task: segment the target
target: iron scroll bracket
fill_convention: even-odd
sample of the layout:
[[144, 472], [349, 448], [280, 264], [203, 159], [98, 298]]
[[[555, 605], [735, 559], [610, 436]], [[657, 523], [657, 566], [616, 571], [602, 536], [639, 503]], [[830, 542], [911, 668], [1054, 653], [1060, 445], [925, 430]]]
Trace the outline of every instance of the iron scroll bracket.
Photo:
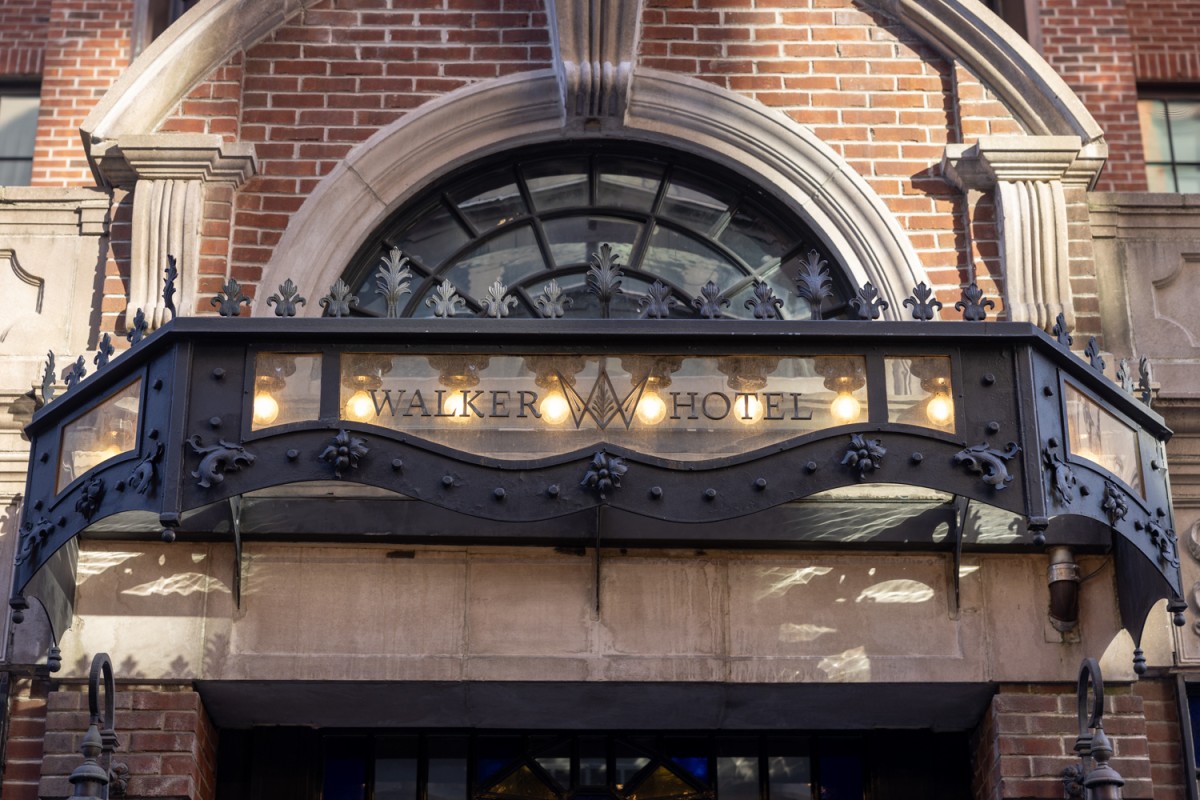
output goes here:
[[[115, 728], [115, 685], [111, 660], [107, 653], [98, 653], [93, 659], [89, 673], [88, 696], [90, 722], [81, 746], [84, 762], [72, 772], [69, 781], [75, 788], [72, 796], [104, 798], [124, 796], [128, 782], [129, 770], [126, 764], [112, 761], [112, 756], [119, 744]], [[103, 711], [99, 697], [103, 687]]]
[[1104, 700], [1104, 684], [1098, 660], [1086, 657], [1081, 664], [1077, 687], [1077, 704], [1078, 736], [1073, 748], [1080, 758], [1080, 764], [1066, 768], [1062, 774], [1064, 797], [1091, 800], [1121, 800], [1120, 787], [1124, 785], [1124, 780], [1109, 763], [1114, 750], [1103, 728]]

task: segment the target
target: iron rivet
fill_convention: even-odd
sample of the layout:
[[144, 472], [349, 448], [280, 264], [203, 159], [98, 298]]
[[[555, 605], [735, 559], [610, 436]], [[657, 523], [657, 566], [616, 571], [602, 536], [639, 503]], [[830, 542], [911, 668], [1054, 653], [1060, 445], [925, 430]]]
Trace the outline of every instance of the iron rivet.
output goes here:
[[163, 386], [163, 382], [161, 378], [157, 378], [152, 385], [153, 390], [161, 390]]
[[1058, 447], [1059, 443], [1056, 437], [1050, 437], [1047, 442], [1048, 446], [1052, 448]]
[[715, 499], [717, 495], [717, 490], [714, 488], [707, 488], [704, 493], [705, 499], [711, 501]]
[[1000, 422], [992, 421], [987, 424], [986, 429], [989, 434], [994, 434], [1000, 431]]
[[149, 438], [153, 440], [157, 440], [159, 436], [159, 430], [155, 428], [150, 430], [147, 434]]
[[1046, 544], [1046, 537], [1044, 531], [1040, 531], [1035, 534], [1033, 538], [1033, 542], [1036, 546], [1041, 547]]
[[1090, 488], [1085, 485], [1080, 485], [1079, 489], [1081, 496], [1085, 496], [1085, 497], [1090, 495]]
[[39, 499], [39, 500], [34, 503], [34, 509], [36, 510], [40, 510], [42, 509], [44, 505], [43, 501]]
[[176, 539], [176, 535], [174, 531], [168, 528], [164, 528], [161, 533], [161, 537], [162, 541], [169, 544], [174, 542]]
[[503, 500], [506, 496], [506, 491], [503, 487], [498, 487], [493, 491], [494, 497], [498, 500]]
[[45, 463], [48, 461], [49, 455], [46, 451], [40, 454], [39, 459], [41, 463]]
[[212, 372], [213, 379], [220, 380], [225, 376], [225, 369], [220, 367], [216, 367]]
[[915, 464], [920, 464], [923, 460], [923, 454], [920, 452], [913, 452], [911, 456], [911, 461]]
[[1055, 395], [1053, 388], [1049, 386], [1045, 386], [1043, 389], [1043, 394], [1047, 397], [1051, 397]]
[[121, 480], [122, 481], [118, 481], [115, 487], [118, 492], [123, 492], [125, 489], [125, 481]]
[[650, 489], [650, 496], [654, 499], [661, 499], [663, 495], [663, 489], [659, 486], [655, 486]]
[[65, 527], [67, 521], [65, 516], [61, 516], [57, 521], [58, 527]]
[[393, 470], [401, 470], [403, 467], [403, 460], [398, 458], [392, 460], [391, 465]]
[[995, 375], [991, 372], [983, 374], [982, 381], [985, 386], [989, 386], [993, 385], [996, 381]]
[[218, 416], [212, 416], [209, 421], [210, 426], [214, 428], [219, 428], [221, 424], [221, 418]]
[[547, 489], [547, 494], [552, 498], [557, 498], [560, 493], [560, 487], [556, 484], [551, 484]]
[[443, 475], [442, 482], [443, 486], [447, 487], [451, 487], [454, 482], [454, 478], [450, 475]]
[[1160, 464], [1157, 459], [1152, 459], [1150, 463], [1151, 469], [1156, 471], [1160, 469]]
[[754, 485], [757, 490], [765, 490], [768, 484], [767, 479], [763, 477], [760, 477], [755, 480]]
[[818, 467], [817, 463], [813, 461], [808, 461], [805, 467], [807, 472], [811, 473], [816, 471]]
[[1134, 529], [1138, 531], [1142, 531], [1144, 527], [1142, 522], [1140, 521], [1135, 521], [1134, 524]]
[[298, 450], [294, 449], [290, 449], [286, 452], [286, 456], [288, 459], [293, 461], [297, 459], [299, 454]]

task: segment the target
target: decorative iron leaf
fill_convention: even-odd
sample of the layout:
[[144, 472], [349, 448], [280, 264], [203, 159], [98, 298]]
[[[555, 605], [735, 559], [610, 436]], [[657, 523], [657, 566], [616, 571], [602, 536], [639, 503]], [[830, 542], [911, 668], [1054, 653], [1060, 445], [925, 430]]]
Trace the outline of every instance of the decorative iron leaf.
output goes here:
[[97, 352], [94, 358], [94, 362], [99, 370], [108, 364], [115, 350], [111, 340], [111, 335], [106, 332], [99, 342]]
[[987, 320], [987, 309], [995, 308], [995, 302], [989, 298], [984, 298], [983, 291], [973, 282], [962, 290], [962, 299], [954, 304], [955, 309], [961, 311], [964, 320], [974, 322]]
[[1067, 329], [1067, 326], [1064, 313], [1060, 313], [1057, 315], [1055, 324], [1052, 329], [1052, 334], [1063, 347], [1070, 348], [1073, 343], [1073, 338]]
[[369, 451], [364, 439], [352, 436], [343, 428], [335, 437], [332, 444], [328, 445], [317, 458], [323, 460], [333, 465], [335, 478], [341, 478], [344, 470], [355, 469], [359, 466], [359, 460], [367, 455]]
[[350, 287], [340, 277], [331, 287], [328, 294], [318, 301], [328, 315], [335, 318], [349, 317], [351, 307], [357, 307], [359, 301], [358, 297], [351, 293]]
[[425, 305], [433, 309], [435, 317], [442, 318], [454, 317], [458, 311], [466, 307], [466, 301], [460, 296], [452, 283], [448, 280], [443, 280], [435, 290], [433, 295], [425, 299]]
[[556, 280], [552, 279], [549, 283], [544, 286], [540, 294], [535, 298], [534, 303], [541, 317], [548, 319], [564, 317], [567, 307], [573, 304], [573, 299], [565, 295]]
[[64, 379], [67, 391], [72, 390], [85, 377], [86, 373], [85, 361], [84, 356], [80, 355], [75, 363], [67, 369]]
[[1087, 347], [1085, 349], [1084, 354], [1088, 359], [1091, 366], [1099, 372], [1103, 372], [1106, 366], [1105, 362], [1100, 353], [1098, 344], [1095, 337], [1090, 337]]
[[1141, 401], [1150, 408], [1152, 402], [1152, 398], [1151, 369], [1148, 357], [1142, 356], [1139, 361], [1139, 372], [1138, 389]]
[[169, 311], [172, 319], [176, 318], [177, 312], [174, 300], [174, 296], [176, 292], [176, 281], [178, 277], [177, 263], [175, 257], [168, 254], [167, 259], [168, 263], [165, 272], [165, 280], [162, 295], [164, 303], [164, 308]]
[[752, 309], [754, 317], [761, 320], [779, 319], [779, 311], [784, 301], [775, 295], [772, 287], [764, 281], [756, 280], [753, 289], [753, 296], [744, 303], [745, 308]]
[[701, 288], [700, 295], [692, 300], [692, 304], [699, 312], [702, 317], [709, 319], [717, 319], [723, 316], [723, 308], [729, 307], [730, 301], [722, 296], [721, 289], [711, 279]]
[[890, 305], [887, 301], [880, 299], [878, 289], [869, 281], [857, 290], [855, 297], [849, 301], [859, 320], [872, 320], [879, 319], [882, 311], [886, 310]]
[[606, 243], [601, 245], [598, 252], [592, 254], [590, 267], [587, 272], [587, 282], [589, 290], [599, 298], [602, 318], [609, 318], [611, 300], [615, 295], [623, 293], [620, 280], [623, 274], [619, 266], [619, 256], [613, 252], [611, 246]]
[[383, 258], [383, 262], [378, 269], [376, 283], [379, 293], [383, 295], [387, 304], [386, 318], [398, 318], [400, 313], [400, 300], [402, 296], [411, 292], [410, 288], [411, 272], [409, 265], [409, 259], [397, 248], [391, 248], [388, 255]]
[[883, 447], [880, 439], [866, 439], [862, 434], [852, 434], [850, 444], [840, 464], [849, 466], [857, 472], [857, 479], [862, 480], [870, 473], [882, 467], [882, 461], [888, 450]]
[[1116, 373], [1117, 382], [1121, 385], [1122, 389], [1131, 394], [1134, 394], [1134, 386], [1133, 377], [1130, 371], [1129, 358], [1121, 358]]
[[54, 384], [56, 379], [55, 372], [55, 356], [52, 350], [49, 350], [41, 381], [40, 388], [40, 392], [43, 403], [49, 403], [55, 396]]
[[242, 293], [241, 288], [237, 280], [231, 277], [225, 283], [216, 296], [210, 299], [210, 305], [218, 308], [219, 315], [224, 317], [235, 316], [240, 316], [241, 305], [250, 306], [250, 299]]
[[1077, 484], [1077, 478], [1069, 464], [1059, 454], [1056, 440], [1050, 440], [1054, 446], [1049, 446], [1042, 450], [1043, 463], [1047, 469], [1050, 479], [1052, 491], [1061, 504], [1068, 506], [1072, 504], [1075, 498], [1075, 488]]
[[1006, 463], [1020, 452], [1020, 447], [1014, 442], [1009, 442], [1004, 451], [997, 450], [985, 442], [978, 445], [968, 447], [958, 452], [954, 457], [955, 463], [964, 465], [971, 472], [980, 474], [983, 482], [994, 487], [997, 491], [1002, 490], [1013, 480], [1013, 476], [1008, 472]]
[[507, 317], [511, 308], [517, 305], [517, 300], [507, 293], [507, 286], [498, 279], [488, 289], [487, 295], [482, 300], [481, 316], [497, 319]]
[[796, 280], [798, 295], [809, 303], [811, 311], [811, 318], [815, 320], [821, 318], [821, 309], [825, 300], [833, 298], [833, 282], [827, 267], [827, 261], [823, 260], [816, 250], [811, 250], [801, 264]]
[[1124, 494], [1113, 482], [1106, 480], [1105, 485], [1104, 496], [1101, 505], [1102, 510], [1106, 513], [1110, 521], [1110, 525], [1115, 526], [1119, 521], [1124, 520], [1128, 513], [1128, 503]]
[[672, 295], [671, 289], [657, 279], [649, 288], [645, 305], [641, 310], [642, 315], [647, 318], [660, 319], [668, 318], [672, 307], [678, 303]]
[[297, 305], [306, 305], [306, 298], [299, 295], [299, 290], [289, 277], [279, 286], [278, 293], [267, 298], [267, 306], [275, 305], [275, 315], [279, 317], [292, 317], [296, 315]]
[[148, 322], [145, 316], [143, 309], [139, 308], [136, 312], [134, 317], [133, 326], [126, 334], [126, 338], [130, 342], [131, 346], [140, 343], [145, 337], [148, 326]]
[[942, 309], [943, 305], [934, 295], [933, 289], [921, 281], [914, 289], [912, 295], [903, 301], [903, 306], [912, 308], [912, 317], [919, 321], [928, 321], [932, 320], [936, 312]]
[[593, 458], [580, 485], [595, 490], [603, 501], [615, 489], [621, 487], [621, 478], [629, 469], [621, 457], [608, 454], [604, 451], [598, 451]]

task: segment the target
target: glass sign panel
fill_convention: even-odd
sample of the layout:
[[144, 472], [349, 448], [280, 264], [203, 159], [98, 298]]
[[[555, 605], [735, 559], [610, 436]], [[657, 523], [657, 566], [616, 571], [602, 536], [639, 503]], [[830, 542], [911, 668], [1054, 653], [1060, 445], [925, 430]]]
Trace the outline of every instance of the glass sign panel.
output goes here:
[[341, 419], [403, 431], [463, 451], [516, 460], [565, 453], [605, 443], [678, 460], [697, 461], [744, 453], [807, 433], [868, 419], [865, 359], [861, 356], [827, 357], [591, 355], [409, 355], [353, 353], [341, 355]]
[[1144, 494], [1137, 432], [1099, 404], [1067, 383], [1065, 390], [1066, 411], [1070, 451], [1075, 455], [1103, 467], [1140, 493]]
[[951, 377], [951, 362], [949, 357], [941, 356], [926, 357], [885, 358], [889, 422], [916, 425], [953, 434], [955, 428], [955, 413]]
[[118, 391], [96, 407], [64, 426], [63, 430], [56, 491], [59, 492], [74, 480], [104, 461], [133, 450], [136, 446], [142, 382], [139, 378]]
[[315, 420], [319, 419], [321, 360], [320, 354], [308, 354], [273, 352], [259, 352], [255, 358], [255, 378], [251, 429], [256, 430], [296, 422]]

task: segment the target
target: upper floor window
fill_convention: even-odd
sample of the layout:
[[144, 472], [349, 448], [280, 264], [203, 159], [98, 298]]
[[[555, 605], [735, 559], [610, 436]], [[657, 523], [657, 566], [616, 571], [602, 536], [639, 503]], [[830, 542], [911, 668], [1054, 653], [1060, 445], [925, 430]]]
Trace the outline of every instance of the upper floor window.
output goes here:
[[[477, 314], [497, 281], [516, 303], [504, 316], [539, 317], [539, 300], [550, 283], [566, 317], [644, 317], [652, 295], [661, 302], [666, 291], [671, 317], [699, 317], [698, 295], [720, 291], [722, 317], [754, 318], [755, 292], [768, 287], [779, 301], [778, 316], [787, 320], [843, 316], [851, 291], [847, 274], [803, 221], [776, 199], [730, 170], [661, 148], [606, 142], [528, 149], [468, 166], [400, 209], [359, 252], [344, 275], [360, 299], [357, 313], [384, 316], [386, 302], [377, 288], [381, 259], [396, 247], [408, 257], [413, 279], [398, 316], [435, 316], [451, 288], [461, 300], [456, 313]], [[589, 269], [604, 246], [621, 268], [620, 289], [602, 313], [595, 294], [588, 291]], [[815, 315], [796, 287], [799, 273], [825, 261], [833, 296], [823, 300]]]
[[199, 0], [135, 0], [135, 21], [132, 56], [135, 57], [170, 25], [199, 2]]
[[39, 87], [37, 83], [19, 84], [0, 84], [0, 186], [16, 186], [29, 185], [31, 180], [34, 145], [39, 107]]
[[1144, 97], [1137, 102], [1144, 146], [1148, 186], [1151, 192], [1200, 193], [1200, 96], [1163, 95], [1156, 97]]

